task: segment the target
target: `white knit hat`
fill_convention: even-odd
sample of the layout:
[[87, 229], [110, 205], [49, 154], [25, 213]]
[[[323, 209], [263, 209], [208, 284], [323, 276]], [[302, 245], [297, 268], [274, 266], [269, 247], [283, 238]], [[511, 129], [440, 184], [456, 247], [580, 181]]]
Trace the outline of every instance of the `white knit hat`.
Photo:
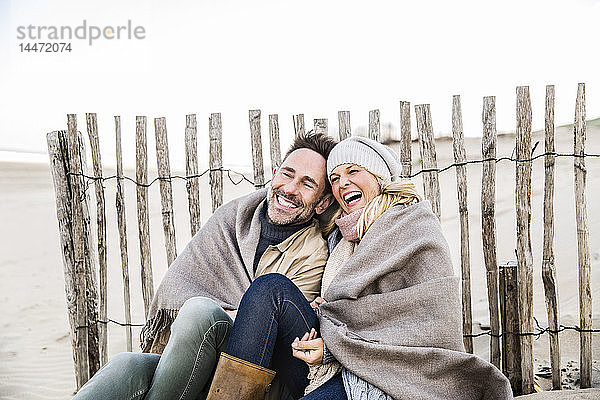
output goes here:
[[389, 147], [367, 138], [363, 137], [350, 137], [337, 144], [331, 151], [327, 160], [327, 176], [329, 177], [332, 172], [337, 166], [348, 163], [359, 165], [363, 167], [373, 174], [383, 178], [384, 182], [388, 184], [399, 179], [401, 170], [401, 165], [395, 152]]

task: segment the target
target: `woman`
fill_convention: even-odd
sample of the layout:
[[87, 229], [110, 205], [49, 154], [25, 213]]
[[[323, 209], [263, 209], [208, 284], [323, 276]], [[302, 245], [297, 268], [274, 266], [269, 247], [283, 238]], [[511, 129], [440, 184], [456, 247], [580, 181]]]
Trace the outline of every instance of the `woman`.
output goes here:
[[[232, 399], [259, 398], [270, 377], [277, 373], [294, 398], [300, 398], [308, 390], [305, 399], [365, 399], [405, 398], [418, 399], [477, 398], [500, 399], [512, 397], [508, 381], [495, 367], [479, 358], [463, 352], [458, 278], [454, 277], [446, 242], [428, 202], [420, 202], [413, 185], [399, 181], [400, 165], [394, 152], [388, 147], [368, 139], [355, 137], [340, 142], [328, 157], [327, 168], [334, 196], [342, 208], [335, 222], [336, 228], [328, 238], [331, 254], [323, 276], [322, 298], [313, 302], [316, 312], [287, 278], [276, 274], [264, 275], [252, 284], [242, 299], [226, 352], [221, 359], [207, 398]], [[241, 389], [235, 385], [248, 368], [259, 370], [264, 384], [252, 386], [253, 378], [246, 381], [251, 390]], [[309, 362], [311, 382], [307, 379], [309, 368], [303, 361]], [[238, 395], [254, 391], [250, 398]]]
[[[342, 144], [328, 158], [328, 172], [333, 194], [340, 207], [339, 215], [327, 229], [336, 229], [329, 236], [330, 257], [323, 276], [321, 296], [317, 301], [320, 305], [325, 303], [325, 293], [339, 270], [354, 252], [356, 246], [369, 227], [384, 211], [393, 206], [406, 207], [421, 200], [412, 183], [406, 183], [396, 180], [394, 172], [399, 173], [397, 161], [393, 150], [369, 139], [353, 138]], [[292, 344], [292, 351], [294, 356], [307, 362], [310, 367], [309, 377], [311, 381], [305, 392], [309, 393], [317, 389], [309, 398], [346, 398], [345, 387], [352, 391], [354, 387], [360, 387], [361, 391], [369, 393], [374, 398], [389, 398], [385, 393], [345, 370], [325, 348], [322, 338], [315, 338], [317, 332], [313, 330], [302, 337], [302, 344], [297, 339]], [[375, 151], [382, 158], [372, 156], [371, 151]], [[328, 384], [320, 388], [323, 383]]]

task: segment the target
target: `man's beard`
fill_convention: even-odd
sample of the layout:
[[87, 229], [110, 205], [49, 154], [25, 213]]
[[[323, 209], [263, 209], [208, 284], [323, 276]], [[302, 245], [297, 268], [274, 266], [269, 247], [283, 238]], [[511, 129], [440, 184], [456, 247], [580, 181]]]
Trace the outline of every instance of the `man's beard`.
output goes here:
[[[290, 225], [303, 223], [309, 220], [313, 215], [318, 202], [308, 205], [303, 203], [303, 201], [297, 196], [288, 195], [279, 189], [274, 189], [269, 185], [267, 196], [267, 215], [271, 223], [275, 225]], [[276, 200], [275, 196], [281, 197], [297, 206], [297, 208], [286, 212], [275, 207]]]

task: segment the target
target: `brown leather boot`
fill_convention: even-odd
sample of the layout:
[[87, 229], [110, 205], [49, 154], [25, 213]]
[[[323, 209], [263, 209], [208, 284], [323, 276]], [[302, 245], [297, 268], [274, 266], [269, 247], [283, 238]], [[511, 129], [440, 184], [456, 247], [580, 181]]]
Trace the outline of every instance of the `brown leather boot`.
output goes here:
[[276, 372], [222, 352], [209, 390], [208, 396], [206, 400], [263, 400], [275, 375]]

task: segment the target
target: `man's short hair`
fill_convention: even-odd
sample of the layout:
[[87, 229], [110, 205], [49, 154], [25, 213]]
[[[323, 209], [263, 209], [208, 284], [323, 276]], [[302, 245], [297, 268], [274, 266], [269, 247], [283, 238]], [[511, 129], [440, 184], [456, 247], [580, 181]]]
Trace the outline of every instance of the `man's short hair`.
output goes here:
[[[286, 153], [283, 159], [284, 161], [293, 151], [305, 148], [316, 152], [322, 156], [326, 161], [333, 147], [338, 143], [333, 138], [321, 133], [314, 133], [312, 130], [304, 134], [297, 135], [292, 144]], [[325, 175], [326, 188], [325, 186], [324, 195], [331, 192], [331, 188], [329, 178]]]

